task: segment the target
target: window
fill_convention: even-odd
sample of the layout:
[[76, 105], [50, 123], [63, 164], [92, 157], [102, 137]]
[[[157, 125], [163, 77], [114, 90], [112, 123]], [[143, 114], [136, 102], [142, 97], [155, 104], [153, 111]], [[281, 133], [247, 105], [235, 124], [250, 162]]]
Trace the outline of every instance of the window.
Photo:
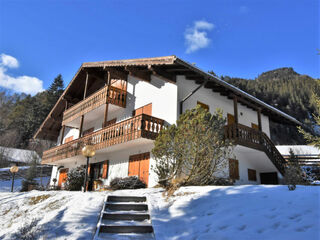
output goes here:
[[229, 159], [229, 173], [230, 179], [237, 180], [239, 180], [239, 161], [235, 159]]
[[106, 122], [105, 126], [104, 125], [103, 123], [102, 126], [103, 127], [106, 127], [112, 125], [116, 123], [116, 118], [112, 119]]
[[151, 117], [152, 113], [152, 103], [148, 104], [142, 107], [138, 108], [133, 111], [132, 115], [135, 116], [142, 114], [150, 115]]
[[230, 125], [235, 123], [235, 119], [233, 115], [228, 113], [227, 116], [227, 124]]
[[209, 111], [209, 106], [208, 105], [203, 103], [199, 101], [197, 101], [197, 105], [201, 105], [200, 106], [208, 111]]
[[256, 170], [252, 169], [248, 169], [248, 180], [251, 181], [257, 181], [256, 172]]
[[83, 132], [82, 136], [84, 136], [94, 131], [94, 128], [93, 127], [84, 131]]

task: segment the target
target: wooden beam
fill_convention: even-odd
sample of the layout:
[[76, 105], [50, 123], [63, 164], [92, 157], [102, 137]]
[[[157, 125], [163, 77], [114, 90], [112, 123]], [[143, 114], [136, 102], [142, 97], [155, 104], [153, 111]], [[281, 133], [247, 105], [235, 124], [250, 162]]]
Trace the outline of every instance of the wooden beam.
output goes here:
[[87, 98], [86, 97], [87, 89], [88, 82], [89, 74], [90, 73], [86, 72], [86, 79], [85, 83], [84, 92], [83, 99]]
[[128, 71], [129, 75], [142, 79], [144, 81], [150, 82], [151, 80], [151, 72], [149, 71], [145, 71], [137, 69], [137, 68], [127, 66], [126, 65], [125, 70]]
[[55, 137], [58, 137], [59, 133], [59, 131], [54, 131], [47, 129], [42, 129], [40, 130], [43, 134]]
[[238, 101], [237, 96], [234, 96], [233, 100], [234, 106], [234, 113], [235, 123], [237, 126], [239, 122], [238, 121]]
[[111, 75], [111, 79], [116, 78], [117, 80], [117, 78], [125, 80], [127, 79], [127, 75], [128, 75], [126, 71], [124, 71], [118, 70], [112, 67], [106, 67], [102, 68], [106, 71], [109, 71]]
[[152, 72], [152, 74], [167, 81], [174, 83], [176, 83], [176, 75], [172, 74], [161, 69], [150, 65], [148, 65], [148, 69]]

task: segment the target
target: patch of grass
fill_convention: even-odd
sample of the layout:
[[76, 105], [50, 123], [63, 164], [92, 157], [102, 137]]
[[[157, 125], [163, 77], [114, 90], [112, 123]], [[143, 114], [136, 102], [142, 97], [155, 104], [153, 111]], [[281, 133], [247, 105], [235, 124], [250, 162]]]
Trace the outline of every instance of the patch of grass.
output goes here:
[[183, 196], [195, 194], [197, 192], [181, 192], [174, 195], [175, 196]]
[[42, 195], [31, 197], [29, 201], [29, 205], [34, 205], [39, 203], [49, 198], [50, 197], [52, 196], [48, 194], [44, 194], [46, 195]]
[[3, 216], [9, 213], [12, 209], [12, 207], [9, 208], [3, 211], [1, 215], [3, 215]]
[[44, 207], [41, 209], [45, 210], [48, 209], [52, 210], [60, 208], [63, 204], [63, 202], [62, 201], [67, 197], [64, 197], [58, 200], [53, 201], [48, 204]]

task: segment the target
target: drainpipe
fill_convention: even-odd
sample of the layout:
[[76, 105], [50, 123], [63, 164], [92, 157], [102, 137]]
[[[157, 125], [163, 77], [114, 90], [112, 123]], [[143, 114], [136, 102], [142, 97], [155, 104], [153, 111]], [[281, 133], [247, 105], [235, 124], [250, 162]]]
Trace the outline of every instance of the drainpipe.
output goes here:
[[206, 79], [203, 83], [192, 91], [184, 98], [180, 101], [180, 116], [183, 112], [183, 103], [188, 99], [195, 93], [210, 80], [208, 79]]

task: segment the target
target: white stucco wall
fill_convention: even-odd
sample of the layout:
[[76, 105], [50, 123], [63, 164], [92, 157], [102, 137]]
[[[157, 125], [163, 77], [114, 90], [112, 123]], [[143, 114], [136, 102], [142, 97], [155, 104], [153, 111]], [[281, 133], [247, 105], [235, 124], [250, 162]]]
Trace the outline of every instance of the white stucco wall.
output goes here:
[[[188, 99], [184, 102], [183, 107], [183, 111], [190, 109], [195, 108], [197, 104], [197, 100], [209, 106], [209, 110], [212, 114], [217, 108], [222, 108], [224, 117], [227, 117], [228, 113], [233, 115], [234, 111], [233, 100], [229, 99], [225, 96], [223, 96], [218, 93], [206, 88], [202, 87]], [[251, 123], [258, 124], [257, 112], [238, 103], [238, 119], [239, 123], [247, 126], [251, 127]], [[184, 76], [177, 76], [178, 94], [178, 103], [183, 99], [191, 92], [199, 86], [194, 81], [190, 80], [186, 80]], [[264, 115], [261, 115], [262, 130], [270, 137], [269, 121], [268, 117]], [[178, 114], [180, 111], [180, 104], [178, 107]]]

